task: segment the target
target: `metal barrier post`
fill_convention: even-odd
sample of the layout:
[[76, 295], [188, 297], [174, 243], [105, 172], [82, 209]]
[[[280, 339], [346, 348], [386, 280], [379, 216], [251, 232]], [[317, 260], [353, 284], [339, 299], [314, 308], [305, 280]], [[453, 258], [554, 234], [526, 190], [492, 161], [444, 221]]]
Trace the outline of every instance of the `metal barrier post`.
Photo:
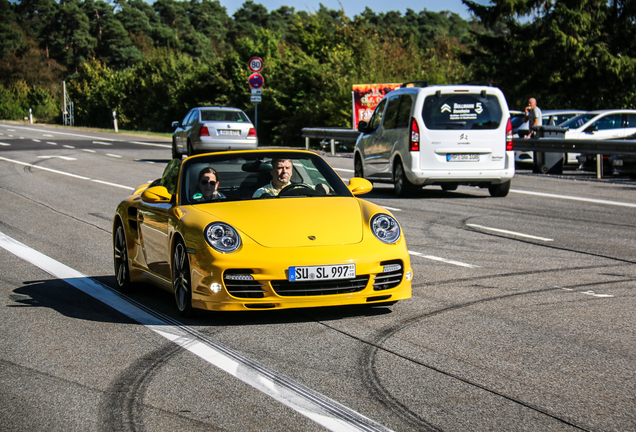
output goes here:
[[601, 179], [603, 174], [603, 166], [602, 155], [598, 154], [596, 155], [597, 175], [597, 179]]
[[309, 150], [310, 146], [309, 139], [310, 141], [309, 137], [305, 137], [305, 144], [306, 150]]
[[330, 142], [331, 142], [331, 155], [335, 155], [335, 139], [332, 138]]

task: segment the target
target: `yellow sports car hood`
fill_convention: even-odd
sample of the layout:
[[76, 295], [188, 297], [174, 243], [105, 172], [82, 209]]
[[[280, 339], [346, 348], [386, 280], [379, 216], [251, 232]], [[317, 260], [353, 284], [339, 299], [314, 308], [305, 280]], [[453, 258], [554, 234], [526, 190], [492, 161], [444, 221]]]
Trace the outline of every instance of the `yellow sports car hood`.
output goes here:
[[191, 208], [206, 214], [205, 218], [208, 222], [221, 221], [229, 224], [266, 248], [341, 245], [359, 243], [363, 236], [363, 225], [362, 212], [357, 199], [345, 197], [324, 197], [298, 198], [279, 198], [231, 202], [219, 202], [195, 205]]

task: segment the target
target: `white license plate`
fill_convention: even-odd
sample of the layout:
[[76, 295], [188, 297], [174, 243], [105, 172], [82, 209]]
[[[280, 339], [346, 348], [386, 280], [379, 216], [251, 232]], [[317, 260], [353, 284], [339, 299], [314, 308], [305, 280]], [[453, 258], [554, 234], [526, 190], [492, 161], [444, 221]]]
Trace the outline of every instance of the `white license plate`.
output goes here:
[[623, 166], [623, 160], [612, 160], [613, 167], [614, 166]]
[[478, 154], [447, 154], [447, 161], [461, 161], [476, 162], [480, 160], [480, 155]]
[[219, 135], [234, 136], [240, 136], [240, 130], [219, 130]]
[[356, 276], [355, 264], [344, 264], [340, 265], [310, 266], [297, 266], [289, 267], [289, 281], [302, 281], [325, 280], [350, 279]]

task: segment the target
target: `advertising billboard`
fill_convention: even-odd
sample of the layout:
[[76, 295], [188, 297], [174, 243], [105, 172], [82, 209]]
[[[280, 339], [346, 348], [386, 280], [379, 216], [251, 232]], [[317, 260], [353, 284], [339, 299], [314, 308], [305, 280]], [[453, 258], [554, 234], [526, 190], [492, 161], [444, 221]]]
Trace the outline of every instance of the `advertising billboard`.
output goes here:
[[375, 108], [384, 96], [386, 94], [395, 89], [400, 87], [401, 83], [391, 83], [387, 84], [359, 84], [353, 85], [352, 91], [353, 101], [353, 129], [357, 129], [359, 121], [366, 121], [368, 122]]

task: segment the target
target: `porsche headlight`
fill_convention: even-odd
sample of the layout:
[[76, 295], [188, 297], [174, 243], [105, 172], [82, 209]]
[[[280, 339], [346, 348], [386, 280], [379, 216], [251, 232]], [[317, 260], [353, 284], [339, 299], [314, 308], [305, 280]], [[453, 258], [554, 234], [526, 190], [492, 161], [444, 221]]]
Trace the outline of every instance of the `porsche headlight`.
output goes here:
[[393, 244], [399, 240], [401, 233], [399, 225], [395, 219], [389, 215], [380, 213], [375, 215], [371, 220], [371, 227], [374, 234], [380, 241], [389, 244]]
[[205, 237], [210, 246], [220, 252], [233, 252], [240, 246], [241, 240], [237, 231], [229, 225], [221, 222], [213, 222], [206, 227], [205, 232]]

